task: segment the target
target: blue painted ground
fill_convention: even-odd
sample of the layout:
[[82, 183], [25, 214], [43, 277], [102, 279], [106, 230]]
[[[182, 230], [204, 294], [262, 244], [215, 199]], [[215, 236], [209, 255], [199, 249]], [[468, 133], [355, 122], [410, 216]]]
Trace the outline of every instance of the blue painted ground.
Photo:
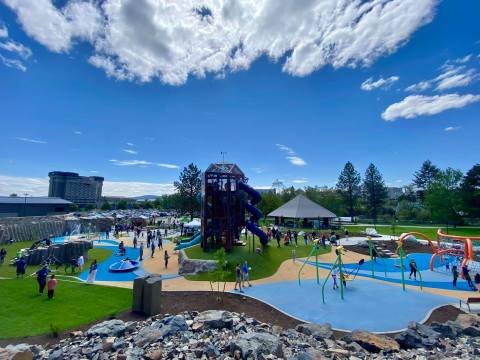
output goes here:
[[[434, 266], [436, 271], [432, 272], [429, 268], [429, 262], [432, 255], [423, 253], [409, 254], [408, 258], [404, 259], [405, 277], [405, 284], [413, 286], [420, 286], [420, 276], [417, 276], [417, 281], [408, 279], [409, 271], [409, 260], [414, 258], [418, 268], [421, 272], [422, 282], [423, 287], [429, 287], [450, 290], [454, 290], [452, 283], [453, 279], [451, 273], [447, 272], [440, 262], [438, 256], [435, 260]], [[400, 259], [387, 258], [383, 261], [379, 258], [375, 264], [375, 278], [394, 283], [401, 283], [401, 276]], [[371, 269], [372, 260], [367, 260], [359, 269], [358, 275], [372, 278]], [[471, 289], [465, 280], [459, 278], [457, 284], [456, 290], [467, 291]], [[344, 264], [344, 268], [350, 273], [354, 274], [359, 265], [358, 264]], [[333, 264], [325, 263], [319, 263], [319, 267], [326, 269], [330, 269]], [[454, 259], [449, 257], [450, 264], [453, 264]], [[307, 264], [316, 265], [311, 260]], [[348, 257], [345, 257], [345, 261], [348, 261]], [[385, 278], [385, 269], [387, 273]]]
[[321, 285], [317, 285], [315, 280], [303, 280], [300, 287], [296, 281], [257, 285], [245, 289], [245, 294], [266, 302], [293, 316], [309, 322], [318, 323], [330, 323], [334, 328], [348, 330], [362, 329], [375, 332], [396, 331], [407, 327], [410, 321], [422, 321], [434, 307], [450, 303], [455, 303], [459, 300], [451, 298], [413, 290], [402, 291], [401, 287], [394, 287], [390, 285], [366, 280], [359, 280], [348, 282], [344, 301], [340, 297], [340, 290], [333, 290], [330, 282], [325, 289], [325, 296], [326, 304], [322, 304]]

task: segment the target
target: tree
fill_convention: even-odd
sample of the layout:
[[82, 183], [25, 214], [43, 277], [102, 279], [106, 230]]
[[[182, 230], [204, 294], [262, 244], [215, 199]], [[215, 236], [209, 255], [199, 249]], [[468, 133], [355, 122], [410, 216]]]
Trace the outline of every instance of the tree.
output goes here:
[[127, 205], [128, 205], [126, 200], [120, 200], [117, 204], [116, 208], [120, 210], [125, 210], [127, 209]]
[[191, 163], [180, 172], [179, 181], [175, 181], [174, 184], [175, 187], [180, 194], [184, 200], [184, 205], [186, 209], [190, 215], [191, 220], [193, 219], [195, 212], [199, 212], [200, 205], [197, 200], [197, 195], [201, 190], [201, 170], [195, 165]]
[[84, 207], [84, 211], [91, 211], [95, 209], [95, 205], [92, 204], [88, 204]]
[[305, 196], [311, 200], [326, 208], [334, 213], [338, 216], [342, 216], [346, 214], [346, 210], [340, 194], [334, 188], [322, 187], [316, 187], [306, 187], [304, 191]]
[[372, 162], [368, 167], [365, 173], [363, 185], [363, 193], [365, 204], [366, 209], [369, 214], [374, 221], [375, 226], [379, 214], [381, 211], [387, 197], [387, 192], [382, 175]]
[[[213, 280], [210, 281], [210, 284], [212, 293], [216, 293], [216, 298], [217, 302], [223, 302], [223, 297], [225, 290], [228, 273], [228, 263], [226, 254], [225, 249], [222, 247], [216, 251], [215, 254], [216, 265], [213, 271]], [[217, 285], [215, 290], [215, 284]], [[223, 285], [220, 284], [223, 283]]]
[[102, 210], [106, 211], [111, 210], [111, 206], [109, 202], [107, 201], [106, 201], [102, 204], [101, 209]]
[[349, 216], [353, 218], [355, 215], [355, 208], [361, 193], [361, 177], [358, 171], [357, 172], [351, 162], [347, 162], [339, 176], [336, 186], [337, 191], [339, 191], [342, 196], [347, 207]]
[[430, 160], [425, 160], [420, 169], [414, 173], [414, 178], [413, 183], [417, 188], [419, 196], [422, 201], [424, 200], [424, 193], [429, 186], [441, 171], [437, 166], [433, 165]]
[[69, 203], [68, 210], [70, 212], [74, 212], [78, 211], [79, 207], [76, 204], [72, 203], [70, 205]]
[[462, 204], [460, 191], [460, 187], [463, 175], [461, 171], [450, 168], [448, 168], [444, 171], [440, 171], [430, 184], [425, 193], [425, 203], [431, 209], [432, 217], [435, 221], [443, 222], [443, 223], [456, 225], [461, 221], [462, 213], [461, 215]]
[[262, 193], [262, 198], [258, 205], [258, 207], [265, 217], [269, 214], [269, 213], [283, 205], [283, 203], [284, 203], [282, 199], [279, 195], [272, 193], [268, 192], [263, 194]]
[[480, 217], [480, 164], [476, 164], [468, 171], [463, 180], [461, 186], [462, 197], [464, 202], [465, 208], [466, 213], [468, 213], [470, 217]]
[[14, 193], [13, 193], [8, 196], [12, 197], [18, 197], [18, 194]]

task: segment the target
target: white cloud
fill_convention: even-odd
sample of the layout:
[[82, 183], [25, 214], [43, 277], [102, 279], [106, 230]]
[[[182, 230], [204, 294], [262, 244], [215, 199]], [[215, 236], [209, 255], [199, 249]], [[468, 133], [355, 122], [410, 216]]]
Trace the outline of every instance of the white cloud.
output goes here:
[[[241, 1], [223, 0], [205, 0], [199, 3], [189, 0], [106, 0], [101, 2], [70, 0], [62, 7], [58, 7], [50, 0], [3, 0], [15, 12], [26, 33], [54, 52], [67, 52], [72, 48], [76, 39], [87, 41], [93, 45], [93, 52], [89, 58], [91, 64], [102, 69], [110, 76], [123, 80], [150, 81], [156, 79], [168, 84], [177, 85], [185, 83], [189, 76], [204, 77], [208, 72], [223, 78], [227, 72], [247, 69], [257, 59], [265, 55], [274, 61], [283, 60], [282, 71], [297, 76], [305, 76], [327, 65], [337, 68], [371, 64], [380, 57], [392, 53], [408, 41], [413, 32], [433, 19], [438, 0], [380, 0], [364, 1], [312, 0], [308, 1], [248, 0]], [[198, 5], [207, 11], [198, 11]]]
[[93, 170], [89, 170], [89, 173], [97, 174], [98, 172], [99, 171]]
[[31, 57], [32, 53], [31, 49], [24, 45], [20, 43], [13, 41], [10, 40], [5, 42], [0, 42], [0, 48], [6, 51], [8, 51], [16, 54], [22, 58], [27, 59]]
[[[120, 181], [104, 181], [103, 190], [103, 196], [123, 196], [130, 197], [149, 194], [156, 195], [170, 194], [176, 191], [172, 183], [154, 183], [142, 182]], [[12, 193], [22, 194], [27, 193], [31, 196], [47, 196], [48, 192], [49, 178], [43, 178], [21, 177], [4, 175], [0, 175], [0, 195], [9, 195]]]
[[374, 80], [373, 76], [364, 81], [361, 85], [361, 89], [365, 91], [370, 91], [379, 88], [384, 88], [384, 89], [388, 88], [394, 83], [399, 80], [399, 76], [391, 76], [385, 79], [381, 77], [377, 80]]
[[133, 150], [127, 149], [123, 149], [122, 151], [129, 154], [136, 155], [138, 154], [138, 152]]
[[444, 130], [444, 131], [449, 132], [457, 131], [461, 129], [463, 127], [459, 126], [448, 126], [450, 127], [446, 127]]
[[431, 81], [419, 81], [421, 82], [408, 86], [405, 90], [409, 92], [421, 92], [431, 88]]
[[21, 71], [24, 72], [27, 70], [26, 66], [19, 60], [5, 57], [0, 54], [0, 61], [6, 66], [10, 68], [13, 68]]
[[154, 166], [172, 169], [177, 169], [180, 167], [177, 165], [165, 163], [159, 163], [142, 160], [121, 160], [111, 159], [113, 160], [109, 160], [113, 165], [120, 166], [144, 166], [142, 167]]
[[32, 143], [39, 144], [47, 144], [47, 142], [45, 141], [34, 139], [22, 137], [16, 137], [15, 139], [20, 141]]
[[409, 119], [424, 115], [427, 116], [437, 114], [449, 109], [460, 108], [472, 103], [480, 101], [480, 95], [466, 94], [468, 95], [450, 94], [444, 95], [429, 96], [417, 95], [409, 96], [397, 103], [390, 105], [382, 114], [382, 118], [387, 121], [394, 121], [399, 118], [405, 118]]
[[291, 181], [293, 183], [297, 184], [301, 184], [308, 183], [308, 179], [304, 178], [300, 179], [296, 179]]
[[130, 142], [125, 143], [129, 146], [134, 146], [134, 144]]
[[0, 38], [7, 38], [8, 36], [8, 29], [5, 24], [1, 24], [0, 22]]
[[74, 134], [77, 135], [81, 135], [84, 134], [80, 131], [74, 131]]
[[296, 166], [303, 166], [307, 164], [305, 160], [298, 156], [298, 154], [291, 148], [285, 145], [276, 143], [276, 147], [286, 154], [285, 158], [290, 161], [290, 163]]

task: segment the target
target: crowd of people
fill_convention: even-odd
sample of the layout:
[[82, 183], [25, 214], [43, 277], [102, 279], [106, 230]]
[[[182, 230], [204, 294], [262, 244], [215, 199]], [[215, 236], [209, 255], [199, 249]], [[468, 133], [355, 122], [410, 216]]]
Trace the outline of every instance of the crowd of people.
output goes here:
[[[267, 235], [269, 240], [276, 239], [277, 247], [281, 247], [282, 241], [283, 239], [283, 245], [286, 246], [293, 245], [298, 246], [299, 237], [302, 236], [305, 246], [314, 241], [318, 239], [320, 244], [324, 247], [326, 247], [328, 242], [332, 245], [340, 245], [341, 236], [333, 230], [329, 233], [322, 233], [320, 234], [315, 231], [308, 232], [304, 231], [300, 231], [287, 229], [283, 234], [279, 227], [274, 226], [267, 229]], [[348, 229], [344, 233], [345, 238], [348, 239], [349, 235]]]

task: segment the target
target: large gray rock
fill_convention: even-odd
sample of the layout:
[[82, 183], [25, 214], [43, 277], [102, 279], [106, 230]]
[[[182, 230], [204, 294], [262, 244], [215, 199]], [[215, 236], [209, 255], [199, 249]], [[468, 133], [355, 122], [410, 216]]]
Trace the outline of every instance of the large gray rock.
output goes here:
[[37, 350], [36, 346], [32, 346], [27, 344], [19, 344], [17, 345], [7, 345], [6, 349], [8, 353], [8, 359], [13, 360], [33, 360], [35, 356], [35, 354], [38, 354], [38, 350]]
[[95, 336], [106, 337], [120, 336], [125, 333], [126, 327], [125, 323], [121, 320], [117, 319], [106, 321], [95, 325], [88, 330], [86, 334], [89, 337]]
[[136, 345], [141, 346], [155, 342], [169, 336], [176, 334], [176, 333], [188, 330], [188, 326], [184, 316], [178, 315], [174, 316], [169, 316], [160, 320], [156, 321], [149, 326], [141, 329], [134, 339]]
[[281, 341], [278, 337], [268, 333], [249, 333], [241, 334], [230, 342], [230, 350], [233, 356], [238, 349], [241, 354], [242, 359], [252, 358], [257, 359], [262, 355], [272, 354], [278, 357], [283, 357], [283, 349]]
[[459, 314], [457, 318], [454, 323], [457, 328], [459, 332], [469, 336], [480, 336], [480, 319], [478, 315], [470, 314]]
[[383, 335], [379, 335], [364, 331], [355, 331], [342, 338], [342, 340], [351, 343], [356, 343], [366, 350], [370, 352], [378, 353], [382, 351], [387, 352], [399, 351], [400, 347], [398, 342], [391, 338]]
[[316, 339], [319, 340], [327, 338], [328, 339], [334, 339], [334, 334], [331, 325], [327, 323], [323, 324], [312, 324], [306, 323], [297, 325], [296, 330], [301, 333], [312, 336]]
[[217, 329], [227, 328], [231, 328], [233, 324], [233, 318], [230, 312], [218, 310], [209, 310], [201, 313], [196, 317], [195, 316], [194, 322], [202, 324], [206, 327]]
[[189, 259], [183, 250], [181, 250], [178, 255], [179, 267], [179, 275], [195, 274], [203, 272], [209, 272], [215, 270], [217, 262], [213, 260]]
[[424, 325], [414, 322], [409, 324], [408, 329], [395, 336], [395, 340], [399, 343], [401, 347], [405, 349], [420, 348], [431, 348], [435, 346], [438, 342], [439, 338], [441, 334], [430, 327], [426, 325]]

